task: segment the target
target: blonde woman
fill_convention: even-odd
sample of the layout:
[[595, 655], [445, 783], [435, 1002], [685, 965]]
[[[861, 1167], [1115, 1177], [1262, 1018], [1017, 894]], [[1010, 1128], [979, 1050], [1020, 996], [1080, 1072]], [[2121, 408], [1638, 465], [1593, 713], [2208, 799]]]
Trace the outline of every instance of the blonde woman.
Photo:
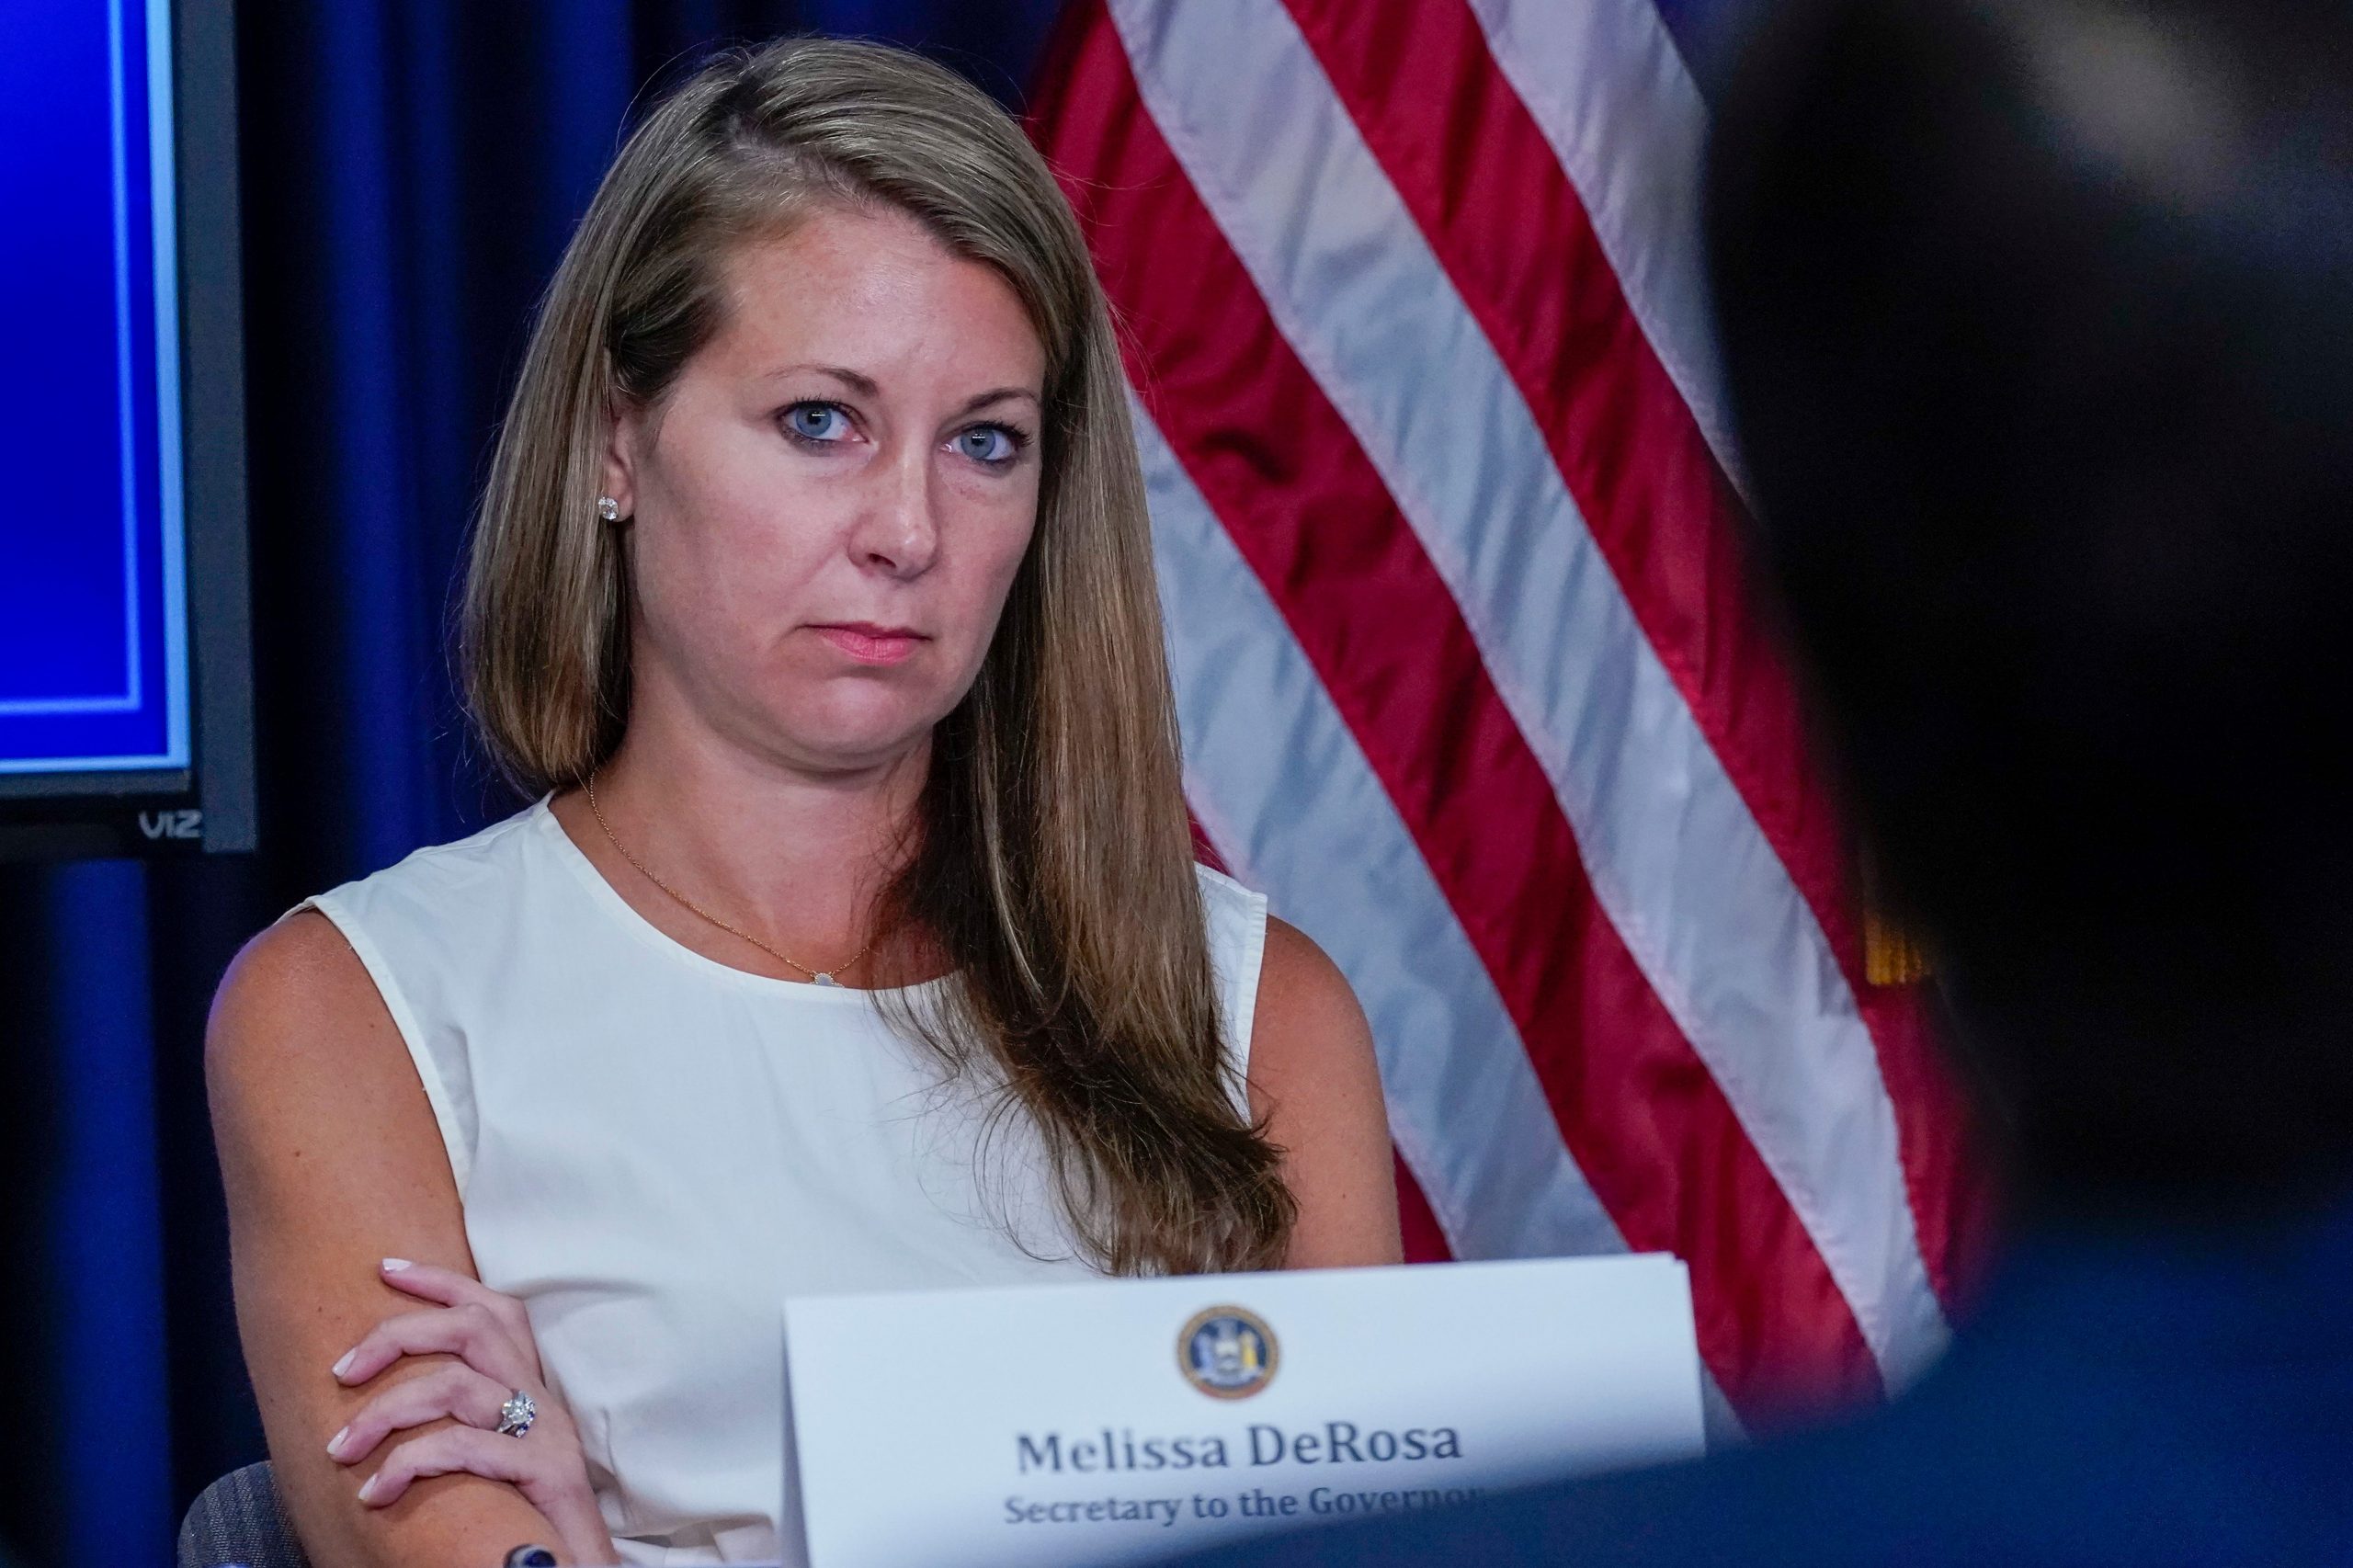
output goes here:
[[1395, 1261], [1399, 1250], [1379, 1087], [1363, 1017], [1331, 963], [1235, 883], [1193, 866], [1142, 495], [1114, 338], [1074, 222], [1041, 162], [1001, 110], [946, 71], [875, 46], [800, 40], [712, 63], [651, 116], [622, 150], [563, 262], [536, 328], [485, 495], [466, 588], [462, 663], [483, 743], [537, 804], [486, 831], [320, 897], [255, 940], [222, 985], [209, 1052], [243, 1335], [281, 1487], [301, 1537], [322, 1564], [487, 1565], [529, 1540], [575, 1562], [771, 1559], [781, 1489], [779, 1301], [790, 1293]]

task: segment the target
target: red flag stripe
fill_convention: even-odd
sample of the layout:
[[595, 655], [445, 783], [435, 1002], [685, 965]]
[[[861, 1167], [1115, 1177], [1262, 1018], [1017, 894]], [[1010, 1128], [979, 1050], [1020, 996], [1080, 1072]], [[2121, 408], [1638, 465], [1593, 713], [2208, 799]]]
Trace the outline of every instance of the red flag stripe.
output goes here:
[[1372, 7], [1349, 0], [1283, 0], [1349, 113], [1518, 387], [1645, 633], [1831, 944], [1872, 1036], [1899, 1131], [1899, 1151], [1931, 1282], [1950, 1301], [1961, 1116], [1927, 1040], [1914, 995], [1865, 985], [1839, 833], [1810, 762], [1796, 695], [1746, 589], [1734, 502], [1698, 425], [1634, 318], [1585, 206], [1544, 136], [1498, 68], [1465, 0]]
[[1410, 1263], [1450, 1262], [1453, 1256], [1442, 1229], [1410, 1167], [1400, 1155], [1394, 1162], [1394, 1175], [1398, 1196], [1404, 1261]]
[[[1118, 36], [1095, 11], [1046, 133], [1140, 356], [1132, 370], [1147, 403], [1298, 635], [1494, 977], [1546, 1085], [1564, 1137], [1632, 1246], [1674, 1249], [1692, 1264], [1703, 1352], [1737, 1404], [1802, 1387], [1844, 1396], [1877, 1388], [1877, 1371], [1847, 1304], [1715, 1085], [1595, 906], [1569, 831], [1542, 773], [1494, 690], [1454, 603], [1338, 415], [1275, 328], [1247, 276], [1144, 112]], [[1520, 939], [1534, 929], [1559, 933], [1550, 945]]]

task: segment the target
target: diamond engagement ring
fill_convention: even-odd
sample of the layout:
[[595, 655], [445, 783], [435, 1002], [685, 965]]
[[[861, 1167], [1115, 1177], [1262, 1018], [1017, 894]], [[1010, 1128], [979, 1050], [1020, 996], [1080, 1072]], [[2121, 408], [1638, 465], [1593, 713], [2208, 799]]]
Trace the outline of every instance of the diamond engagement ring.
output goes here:
[[536, 1404], [523, 1390], [517, 1389], [502, 1406], [495, 1433], [520, 1438], [528, 1434], [536, 1419]]

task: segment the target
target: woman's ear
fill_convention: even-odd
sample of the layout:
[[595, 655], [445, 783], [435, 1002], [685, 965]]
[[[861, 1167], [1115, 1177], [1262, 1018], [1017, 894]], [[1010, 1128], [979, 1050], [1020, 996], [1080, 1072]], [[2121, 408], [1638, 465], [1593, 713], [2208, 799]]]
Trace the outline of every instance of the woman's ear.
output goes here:
[[646, 426], [642, 413], [632, 401], [617, 398], [612, 403], [608, 441], [604, 457], [601, 494], [615, 502], [616, 521], [633, 517], [636, 508], [635, 479], [638, 454]]

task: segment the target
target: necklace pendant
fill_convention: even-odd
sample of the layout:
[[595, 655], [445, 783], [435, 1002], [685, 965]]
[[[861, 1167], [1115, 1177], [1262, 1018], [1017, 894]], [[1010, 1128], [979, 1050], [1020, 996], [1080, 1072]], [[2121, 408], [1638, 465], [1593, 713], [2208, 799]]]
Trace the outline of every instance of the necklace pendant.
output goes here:
[[819, 986], [836, 987], [839, 983], [830, 972], [815, 971], [813, 975], [813, 983]]

